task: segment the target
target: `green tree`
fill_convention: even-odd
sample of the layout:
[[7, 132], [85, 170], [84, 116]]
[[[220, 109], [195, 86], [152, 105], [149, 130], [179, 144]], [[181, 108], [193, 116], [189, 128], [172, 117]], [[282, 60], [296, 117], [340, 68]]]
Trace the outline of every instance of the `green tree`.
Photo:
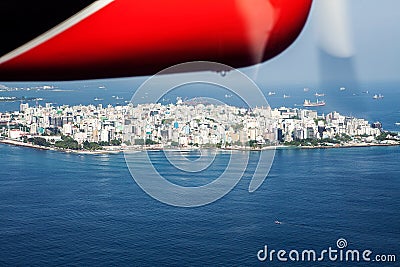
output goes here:
[[110, 141], [111, 145], [116, 146], [120, 146], [122, 143], [122, 141], [118, 139], [114, 139]]
[[35, 137], [33, 138], [29, 138], [27, 141], [32, 143], [33, 144], [41, 146], [49, 147], [50, 145], [50, 143], [46, 141], [47, 140], [41, 137]]
[[101, 146], [109, 146], [109, 142], [103, 141], [101, 141], [97, 143]]
[[248, 142], [248, 146], [252, 147], [253, 148], [257, 147], [257, 141], [255, 140], [249, 140]]
[[57, 141], [55, 144], [55, 147], [65, 149], [70, 149], [77, 150], [79, 149], [79, 145], [78, 142], [71, 137], [67, 136], [63, 136], [61, 141]]
[[102, 149], [102, 145], [101, 147], [98, 143], [94, 142], [90, 142], [86, 141], [83, 144], [83, 148], [87, 150], [100, 150]]

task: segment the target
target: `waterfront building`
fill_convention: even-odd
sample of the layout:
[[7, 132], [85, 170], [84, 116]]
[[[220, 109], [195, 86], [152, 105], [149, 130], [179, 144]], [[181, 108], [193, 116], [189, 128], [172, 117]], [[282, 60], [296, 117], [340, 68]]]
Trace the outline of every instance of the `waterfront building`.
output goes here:
[[[17, 139], [27, 135], [32, 136], [41, 136], [45, 134], [71, 136], [81, 144], [86, 141], [108, 143], [114, 140], [118, 140], [127, 144], [144, 144], [144, 139], [149, 139], [156, 143], [163, 145], [174, 143], [183, 146], [188, 146], [192, 144], [203, 145], [247, 145], [251, 139], [259, 144], [276, 144], [280, 142], [289, 142], [293, 140], [335, 138], [343, 134], [351, 136], [375, 137], [381, 134], [382, 125], [378, 123], [369, 124], [367, 120], [342, 115], [337, 112], [332, 112], [324, 116], [313, 110], [282, 107], [272, 109], [268, 107], [258, 107], [249, 109], [225, 105], [201, 104], [188, 105], [184, 103], [177, 105], [146, 104], [134, 105], [130, 103], [124, 106], [101, 105], [73, 106], [66, 105], [55, 107], [50, 104], [34, 107], [27, 105], [21, 105], [19, 111], [0, 114], [0, 124], [13, 126], [16, 131], [8, 131], [7, 127], [0, 128], [1, 134]], [[26, 127], [23, 130], [17, 127]]]

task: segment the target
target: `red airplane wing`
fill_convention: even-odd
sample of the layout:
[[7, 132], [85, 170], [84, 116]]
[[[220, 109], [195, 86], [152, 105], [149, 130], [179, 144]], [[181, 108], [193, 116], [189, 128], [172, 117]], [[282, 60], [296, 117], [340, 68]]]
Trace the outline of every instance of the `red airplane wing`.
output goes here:
[[69, 19], [24, 45], [0, 58], [0, 80], [6, 81], [33, 80], [71, 80], [150, 75], [175, 64], [191, 61], [213, 61], [226, 64], [233, 67], [245, 67], [265, 61], [277, 55], [289, 46], [298, 36], [306, 21], [311, 5], [311, 0], [204, 0], [198, 1], [168, 0], [150, 0], [144, 1], [122, 0], [96, 1]]

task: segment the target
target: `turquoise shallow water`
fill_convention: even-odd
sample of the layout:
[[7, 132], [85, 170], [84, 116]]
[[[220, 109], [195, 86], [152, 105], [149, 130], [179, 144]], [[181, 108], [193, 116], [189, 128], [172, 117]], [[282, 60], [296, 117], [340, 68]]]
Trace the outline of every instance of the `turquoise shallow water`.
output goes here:
[[[320, 250], [335, 247], [338, 238], [346, 238], [349, 248], [362, 250], [369, 249], [376, 254], [399, 254], [400, 242], [400, 147], [383, 147], [316, 150], [278, 150], [269, 176], [256, 192], [250, 194], [247, 190], [257, 157], [257, 151], [251, 155], [248, 170], [233, 191], [215, 203], [197, 208], [179, 208], [166, 205], [154, 200], [142, 191], [131, 177], [122, 154], [112, 155], [80, 155], [0, 145], [0, 266], [50, 266], [54, 265], [97, 266], [123, 265], [138, 266], [243, 266], [256, 265], [279, 266], [316, 266], [316, 263], [300, 263], [258, 262], [256, 253], [266, 245], [272, 249], [311, 249]], [[192, 176], [192, 180], [184, 181], [164, 162], [162, 152], [153, 152], [152, 156], [171, 181], [184, 185], [193, 185], [220, 173], [220, 168], [212, 168], [205, 174]], [[326, 261], [317, 266], [355, 266], [351, 263]], [[394, 263], [375, 263], [366, 266], [399, 266]], [[217, 164], [223, 164], [228, 158], [223, 155], [217, 155]], [[275, 220], [281, 221], [282, 225], [274, 224]]]

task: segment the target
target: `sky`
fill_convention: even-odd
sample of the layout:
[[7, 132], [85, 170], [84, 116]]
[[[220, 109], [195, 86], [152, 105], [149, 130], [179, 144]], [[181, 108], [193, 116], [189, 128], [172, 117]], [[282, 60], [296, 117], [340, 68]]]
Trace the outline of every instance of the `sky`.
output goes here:
[[[355, 67], [355, 71], [360, 82], [400, 82], [400, 1], [396, 0], [344, 0], [348, 5], [349, 31], [354, 49], [354, 54], [351, 59]], [[301, 34], [295, 42], [286, 51], [269, 61], [260, 65], [258, 72], [264, 76], [256, 79], [260, 82], [275, 83], [287, 82], [303, 83], [310, 83], [317, 82], [319, 78], [318, 70], [320, 67], [318, 60], [318, 52], [319, 48], [316, 35], [318, 4], [323, 1], [338, 1], [336, 0], [314, 0], [313, 6], [308, 20]]]

